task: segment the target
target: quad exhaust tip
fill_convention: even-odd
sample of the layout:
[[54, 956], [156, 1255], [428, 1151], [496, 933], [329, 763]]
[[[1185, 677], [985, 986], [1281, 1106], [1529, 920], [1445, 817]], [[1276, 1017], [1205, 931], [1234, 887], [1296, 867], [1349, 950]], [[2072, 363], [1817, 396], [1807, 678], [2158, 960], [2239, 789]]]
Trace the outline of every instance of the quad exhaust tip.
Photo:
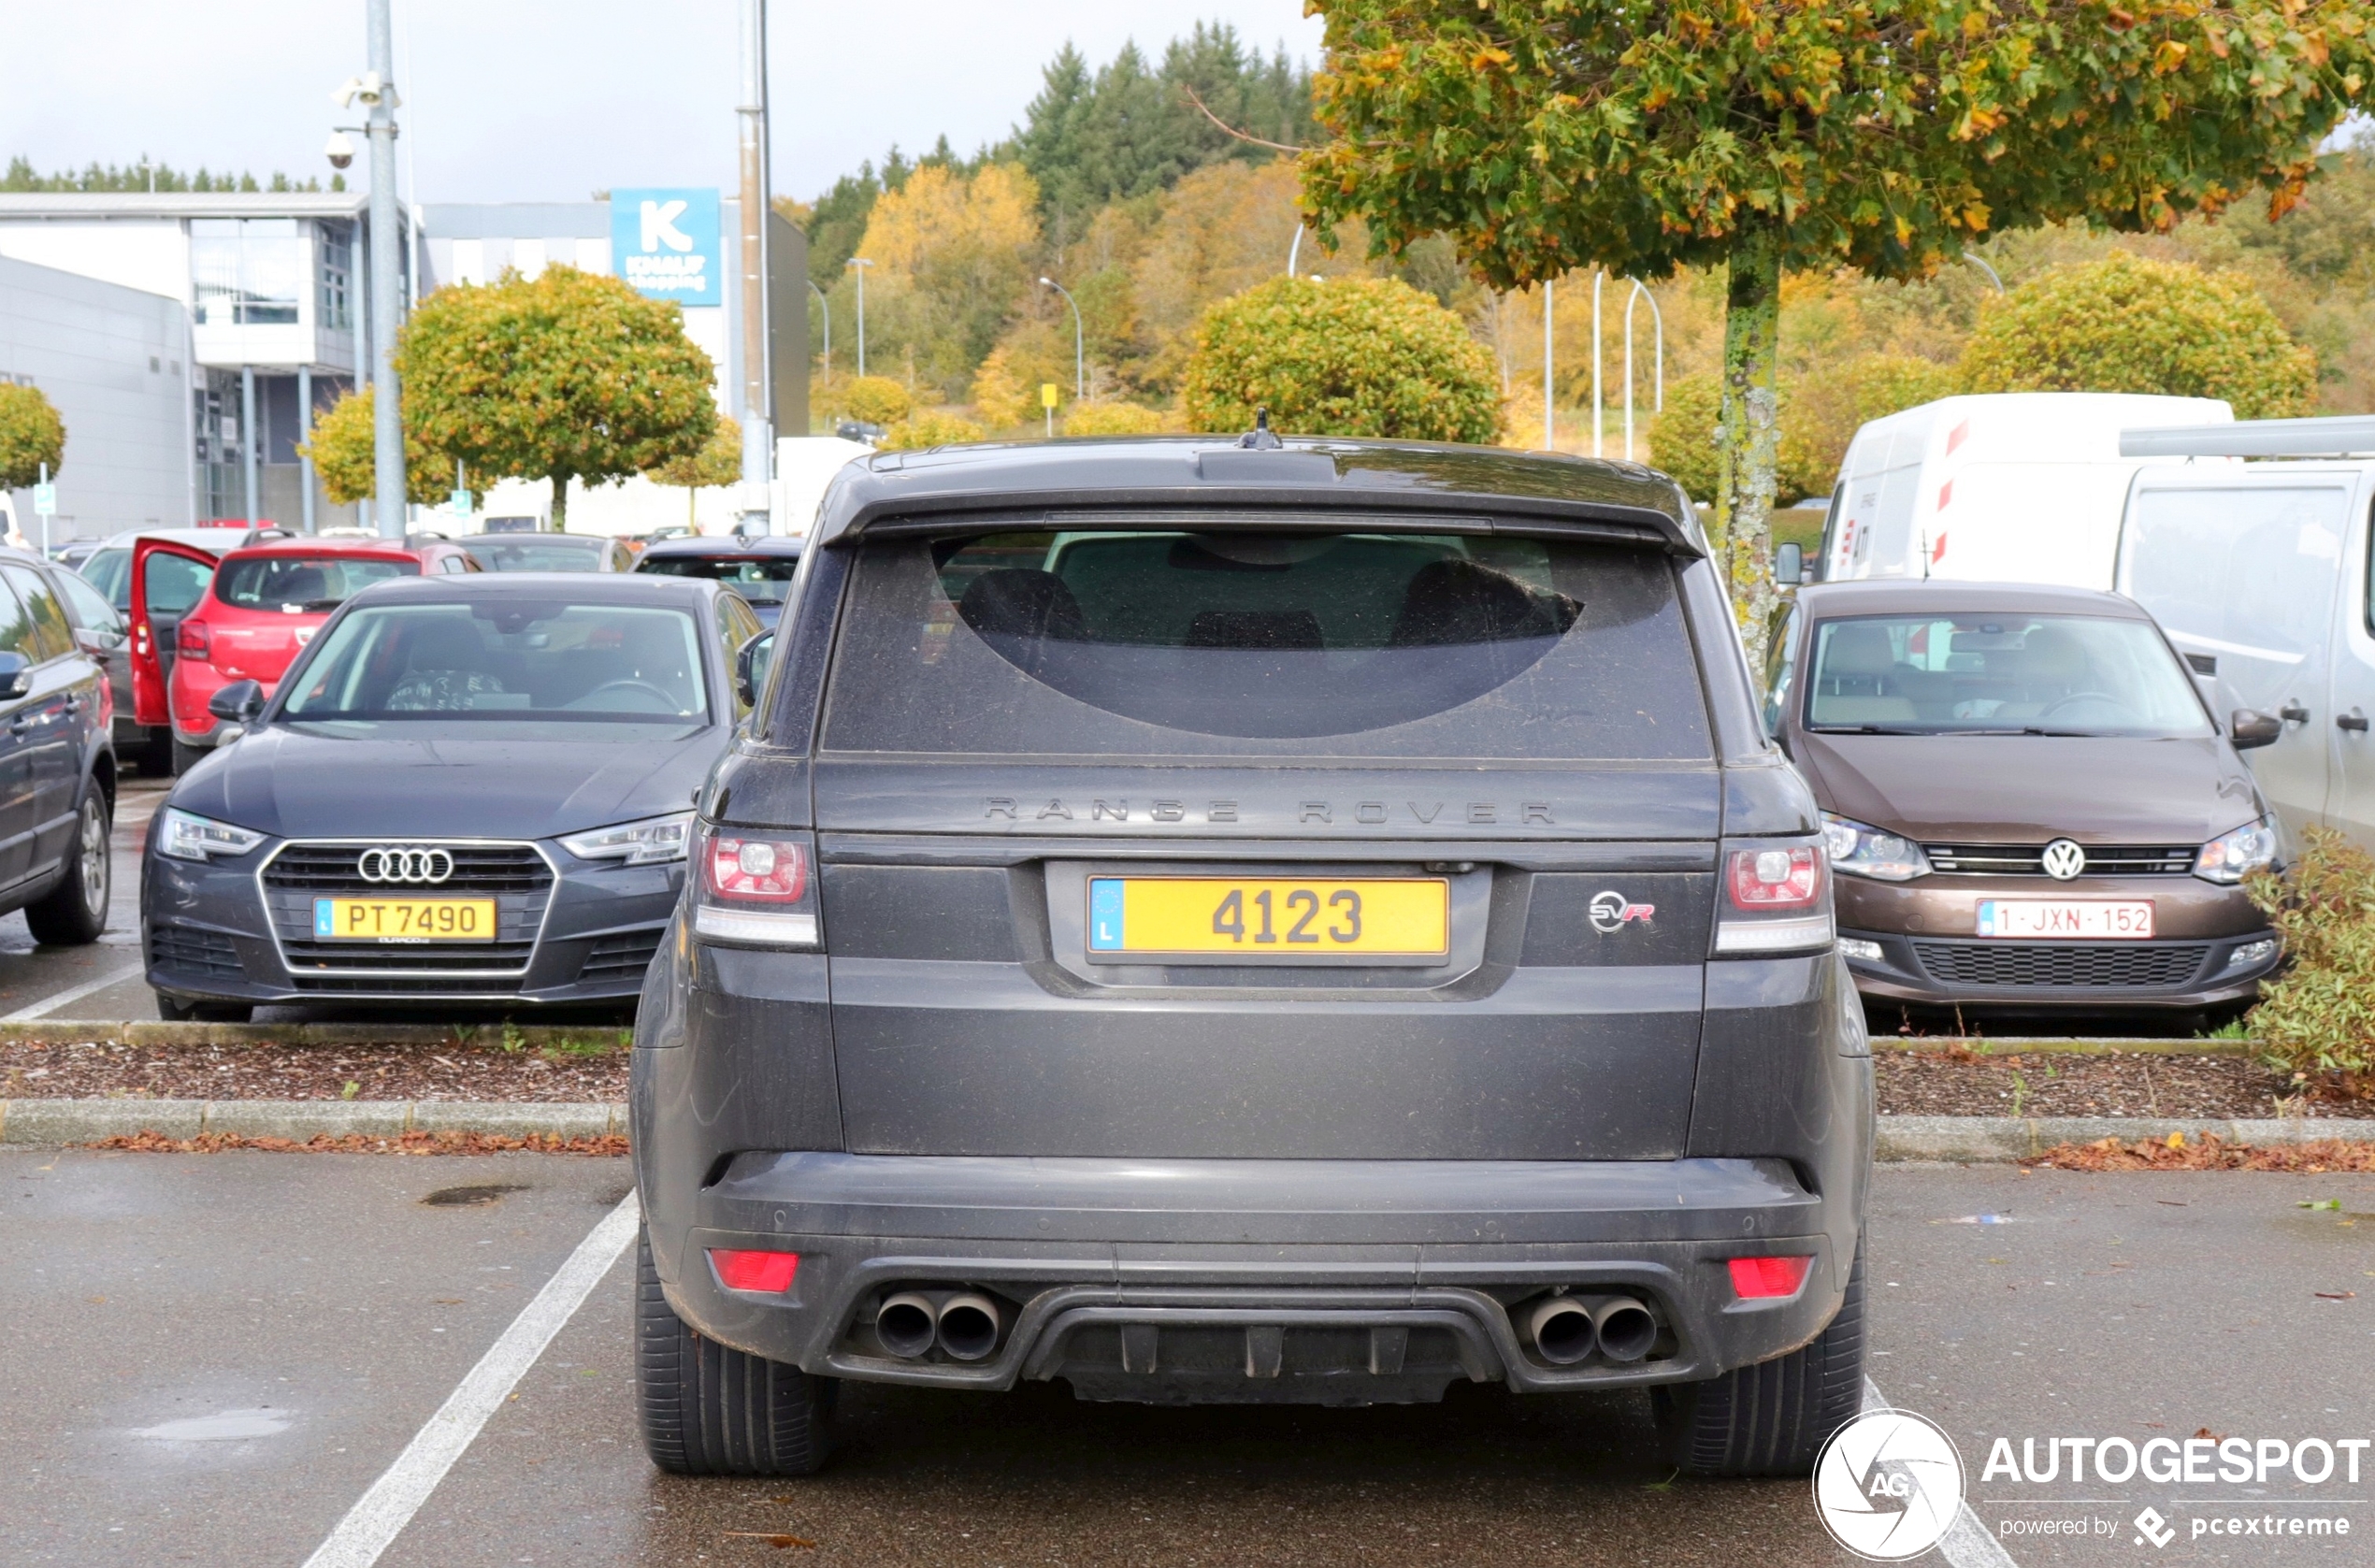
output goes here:
[[1525, 1330], [1538, 1355], [1552, 1365], [1575, 1365], [1599, 1354], [1610, 1361], [1622, 1364], [1643, 1360], [1654, 1345], [1659, 1331], [1653, 1316], [1642, 1302], [1631, 1297], [1551, 1296], [1535, 1303], [1526, 1315]]
[[878, 1310], [874, 1327], [877, 1340], [890, 1355], [905, 1359], [920, 1359], [937, 1345], [952, 1359], [960, 1361], [978, 1361], [994, 1353], [1005, 1327], [1002, 1310], [995, 1299], [977, 1291], [958, 1291], [938, 1299], [923, 1291], [907, 1289], [886, 1298]]

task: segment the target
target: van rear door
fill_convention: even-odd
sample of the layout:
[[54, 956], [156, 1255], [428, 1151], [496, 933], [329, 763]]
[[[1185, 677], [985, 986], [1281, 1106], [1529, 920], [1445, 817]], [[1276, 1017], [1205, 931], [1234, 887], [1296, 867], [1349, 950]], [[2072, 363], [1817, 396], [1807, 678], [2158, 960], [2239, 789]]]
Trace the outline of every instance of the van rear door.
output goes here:
[[1001, 1156], [1585, 1159], [1677, 1158], [1687, 1148], [1713, 907], [1720, 794], [1707, 712], [1671, 558], [1652, 549], [1471, 534], [1201, 532], [1172, 518], [1144, 525], [858, 545], [828, 678], [813, 779], [842, 1123], [852, 1152]]
[[2195, 672], [2212, 680], [2212, 706], [2223, 728], [2234, 708], [2248, 708], [2287, 719], [2277, 742], [2244, 754], [2264, 792], [2295, 830], [2327, 821], [2333, 731], [2331, 643], [2343, 554], [2360, 482], [2352, 470], [2288, 465], [2268, 468], [2143, 469], [2133, 483], [2122, 534], [2118, 587], [2154, 616]]

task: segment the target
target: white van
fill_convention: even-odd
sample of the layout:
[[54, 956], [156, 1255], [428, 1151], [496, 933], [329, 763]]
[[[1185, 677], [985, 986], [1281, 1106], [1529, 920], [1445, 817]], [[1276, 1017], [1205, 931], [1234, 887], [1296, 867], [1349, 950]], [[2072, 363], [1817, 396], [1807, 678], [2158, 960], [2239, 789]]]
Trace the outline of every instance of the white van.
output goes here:
[[2134, 477], [2121, 533], [2115, 587], [2149, 610], [2187, 660], [2222, 722], [2238, 708], [2284, 719], [2281, 739], [2244, 755], [2288, 827], [2328, 824], [2375, 850], [2375, 600], [2370, 597], [2369, 508], [2375, 507], [2375, 461], [2275, 455], [2283, 452], [2375, 452], [2375, 418], [2244, 422], [2199, 430], [2158, 430], [2130, 439], [2130, 448], [2196, 462], [2144, 468]]
[[1823, 581], [1879, 578], [2026, 582], [2103, 589], [2110, 587], [2121, 513], [2130, 480], [2141, 466], [2176, 459], [2122, 457], [2122, 430], [2232, 422], [2232, 408], [2224, 400], [2126, 394], [2026, 393], [1951, 396], [1864, 424], [1850, 445], [1825, 523], [1821, 574]]

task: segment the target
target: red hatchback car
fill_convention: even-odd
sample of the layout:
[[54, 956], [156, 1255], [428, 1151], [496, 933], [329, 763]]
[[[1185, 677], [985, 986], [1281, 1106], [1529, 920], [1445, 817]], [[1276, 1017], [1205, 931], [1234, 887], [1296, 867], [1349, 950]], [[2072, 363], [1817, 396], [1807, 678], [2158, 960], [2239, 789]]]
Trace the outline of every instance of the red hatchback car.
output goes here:
[[215, 745], [226, 725], [209, 712], [209, 702], [223, 686], [243, 679], [260, 682], [267, 698], [295, 657], [343, 600], [368, 584], [396, 577], [478, 571], [479, 566], [465, 549], [440, 542], [294, 538], [226, 554], [214, 568], [205, 594], [178, 625], [176, 654], [167, 679], [176, 774], [185, 771]]

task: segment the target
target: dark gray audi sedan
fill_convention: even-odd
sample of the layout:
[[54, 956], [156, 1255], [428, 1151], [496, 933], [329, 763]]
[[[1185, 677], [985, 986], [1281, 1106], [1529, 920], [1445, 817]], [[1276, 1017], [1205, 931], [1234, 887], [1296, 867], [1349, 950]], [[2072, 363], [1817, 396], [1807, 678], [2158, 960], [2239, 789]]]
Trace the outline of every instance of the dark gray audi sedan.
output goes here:
[[267, 703], [253, 681], [224, 687], [212, 705], [238, 736], [180, 779], [151, 824], [142, 870], [147, 974], [166, 1017], [245, 1018], [256, 1004], [594, 1003], [633, 1000], [681, 893], [695, 795], [747, 707], [737, 691], [736, 655], [761, 628], [746, 603], [716, 583], [659, 578], [468, 575], [395, 580], [353, 597], [324, 626]]
[[632, 1058], [632, 1134], [646, 1222], [638, 1299], [641, 1421], [650, 1455], [678, 1473], [791, 1473], [821, 1462], [841, 1379], [985, 1390], [1061, 1379], [1082, 1399], [1149, 1402], [1430, 1403], [1457, 1382], [1531, 1391], [1641, 1389], [1656, 1399], [1678, 1462], [1704, 1473], [1801, 1473], [1861, 1398], [1863, 1221], [1872, 1128], [1871, 1069], [1855, 994], [1836, 953], [1821, 822], [1807, 787], [1765, 739], [1722, 587], [1689, 504], [1673, 482], [1634, 466], [1415, 444], [1295, 441], [1248, 438], [1086, 442], [881, 454], [844, 469], [825, 499], [754, 718], [702, 792], [687, 897], [647, 978]]

